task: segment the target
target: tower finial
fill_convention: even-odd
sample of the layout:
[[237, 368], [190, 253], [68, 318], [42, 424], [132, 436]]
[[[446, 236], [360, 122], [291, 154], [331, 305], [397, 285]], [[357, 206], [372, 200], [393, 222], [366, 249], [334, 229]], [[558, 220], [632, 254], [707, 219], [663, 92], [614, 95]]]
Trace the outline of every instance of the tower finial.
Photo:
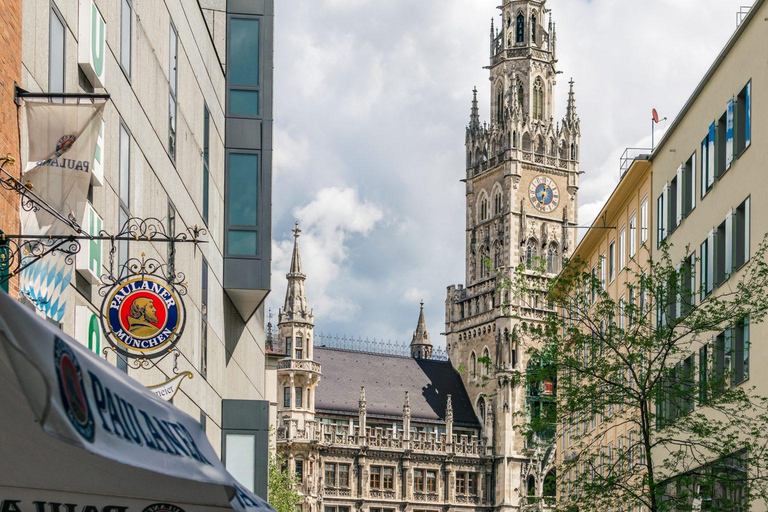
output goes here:
[[296, 220], [294, 229], [292, 230], [295, 238], [299, 238], [301, 231], [301, 230], [299, 227], [299, 222], [297, 221]]
[[470, 123], [470, 129], [479, 129], [480, 125], [479, 110], [478, 105], [477, 92], [477, 87], [473, 87], [473, 97], [471, 110]]
[[575, 98], [574, 85], [574, 81], [572, 77], [569, 82], [570, 88], [568, 97], [568, 101], [566, 115], [566, 119], [571, 121], [575, 120], [576, 114]]

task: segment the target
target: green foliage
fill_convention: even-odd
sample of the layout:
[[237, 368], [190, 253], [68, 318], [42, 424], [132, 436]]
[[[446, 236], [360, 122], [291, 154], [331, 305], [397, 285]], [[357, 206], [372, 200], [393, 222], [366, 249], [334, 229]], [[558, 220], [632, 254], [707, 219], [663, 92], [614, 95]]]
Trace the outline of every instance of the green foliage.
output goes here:
[[[621, 301], [610, 296], [597, 273], [583, 261], [569, 261], [557, 279], [548, 279], [541, 268], [518, 268], [502, 287], [511, 294], [508, 314], [520, 320], [520, 331], [515, 333], [533, 363], [524, 370], [504, 373], [504, 378], [525, 383], [530, 391], [546, 382], [556, 393], [556, 411], [544, 408], [538, 415], [526, 410], [528, 436], [557, 424], [559, 510], [635, 510], [640, 506], [651, 512], [707, 510], [744, 511], [752, 501], [768, 502], [768, 442], [768, 400], [749, 387], [749, 329], [763, 322], [768, 310], [768, 267], [765, 262], [768, 243], [764, 240], [738, 275], [709, 290], [694, 270], [699, 266], [687, 249], [681, 264], [670, 258], [669, 247], [663, 246], [660, 261], [630, 262]], [[521, 313], [535, 303], [548, 305], [548, 312], [540, 322], [525, 322]]]
[[270, 457], [268, 472], [269, 481], [268, 488], [268, 503], [278, 512], [295, 512], [296, 506], [301, 503], [302, 498], [297, 489], [298, 482], [295, 475], [287, 468], [282, 454], [278, 453]]

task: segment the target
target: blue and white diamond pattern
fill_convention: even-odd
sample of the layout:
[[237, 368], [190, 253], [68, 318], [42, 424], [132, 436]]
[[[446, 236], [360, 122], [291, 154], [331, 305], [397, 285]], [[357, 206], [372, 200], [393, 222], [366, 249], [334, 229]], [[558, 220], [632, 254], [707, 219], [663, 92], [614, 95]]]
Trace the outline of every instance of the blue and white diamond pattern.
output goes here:
[[23, 271], [21, 275], [21, 289], [37, 306], [47, 316], [56, 322], [61, 323], [66, 309], [66, 304], [65, 292], [71, 281], [73, 269], [71, 264], [66, 263], [66, 254], [56, 252], [39, 260]]

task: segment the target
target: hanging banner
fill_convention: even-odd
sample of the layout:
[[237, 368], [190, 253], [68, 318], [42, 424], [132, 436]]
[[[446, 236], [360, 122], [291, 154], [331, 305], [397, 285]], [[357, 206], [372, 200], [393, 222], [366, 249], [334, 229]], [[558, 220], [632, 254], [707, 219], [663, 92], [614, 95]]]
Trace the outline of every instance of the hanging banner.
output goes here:
[[159, 398], [165, 401], [171, 401], [180, 388], [182, 382], [184, 378], [193, 378], [193, 374], [188, 371], [184, 371], [173, 378], [163, 383], [152, 386], [148, 386], [148, 389], [154, 393]]
[[[79, 224], [83, 225], [89, 185], [92, 179], [94, 159], [103, 112], [104, 104], [68, 104], [25, 102], [28, 157], [24, 167], [22, 182], [32, 187], [36, 194], [64, 217], [71, 217]], [[66, 308], [63, 293], [70, 284], [72, 277], [71, 258], [62, 253], [53, 253], [33, 264], [21, 274], [21, 291], [32, 299], [40, 310], [56, 322], [61, 322]], [[20, 214], [23, 235], [66, 235], [73, 234], [70, 228], [42, 209], [35, 211], [27, 211], [22, 208]]]

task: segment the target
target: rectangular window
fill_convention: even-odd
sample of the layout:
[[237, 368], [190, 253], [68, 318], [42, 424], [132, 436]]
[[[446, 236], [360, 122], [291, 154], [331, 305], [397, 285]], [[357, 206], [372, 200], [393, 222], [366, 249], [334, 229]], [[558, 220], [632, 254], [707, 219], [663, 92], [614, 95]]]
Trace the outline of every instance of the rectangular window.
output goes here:
[[132, 0], [121, 0], [121, 30], [120, 65], [129, 80], [131, 76], [131, 53], [132, 31]]
[[615, 280], [616, 272], [616, 241], [611, 241], [609, 248], [608, 264], [609, 268], [609, 280], [611, 283]]
[[696, 167], [695, 162], [696, 156], [695, 151], [685, 164], [681, 166], [678, 172], [678, 178], [679, 189], [677, 194], [679, 206], [678, 211], [678, 224], [695, 208], [696, 186], [695, 171]]
[[631, 327], [633, 326], [635, 318], [635, 308], [637, 307], [635, 301], [635, 286], [628, 286], [628, 295], [627, 308], [628, 306], [627, 318], [628, 326]]
[[600, 257], [600, 261], [599, 265], [600, 269], [600, 284], [603, 291], [605, 291], [606, 287], [606, 256], [604, 252]]
[[695, 304], [696, 278], [695, 274], [696, 254], [694, 253], [686, 258], [681, 266], [680, 277], [681, 282], [680, 287], [679, 307], [678, 309], [680, 316], [684, 317], [688, 315], [693, 308]]
[[708, 346], [704, 345], [699, 350], [698, 381], [699, 379], [699, 401], [701, 405], [707, 403], [708, 391], [707, 389], [708, 383], [709, 361]]
[[178, 74], [178, 36], [175, 28], [173, 24], [170, 25], [169, 52], [169, 142], [168, 149], [172, 160], [175, 161], [176, 157], [177, 112], [177, 96]]
[[629, 224], [629, 252], [628, 254], [631, 259], [636, 254], [637, 240], [637, 224], [636, 213], [633, 213], [630, 219]]
[[735, 147], [736, 155], [737, 159], [741, 154], [751, 143], [751, 80], [738, 95], [736, 100], [735, 119], [735, 135], [736, 145]]
[[301, 360], [299, 359], [303, 359], [303, 352], [301, 349], [297, 349], [296, 352], [296, 357], [294, 358]]
[[381, 485], [381, 467], [370, 467], [370, 489], [380, 489]]
[[296, 345], [294, 345], [298, 348], [303, 348], [303, 338], [301, 337], [297, 337], [296, 340]]
[[736, 210], [733, 219], [733, 229], [732, 266], [734, 270], [738, 269], [746, 263], [750, 258], [750, 198], [748, 197]]
[[208, 274], [209, 269], [207, 261], [203, 258], [202, 262], [201, 293], [201, 334], [200, 357], [200, 373], [203, 378], [207, 378], [207, 346], [208, 324], [207, 308], [209, 292], [209, 278]]
[[284, 387], [284, 407], [286, 408], [290, 408], [291, 404], [291, 398], [290, 387]]
[[731, 365], [732, 385], [738, 385], [749, 379], [749, 345], [750, 341], [749, 334], [749, 320], [748, 318], [741, 322], [736, 324], [732, 329], [732, 334], [733, 335]]
[[303, 481], [303, 477], [304, 471], [303, 460], [299, 459], [295, 459], [295, 472], [298, 483], [302, 483]]
[[119, 127], [119, 197], [121, 205], [127, 210], [130, 210], [130, 134], [121, 119]]
[[292, 338], [288, 337], [286, 339], [286, 348], [285, 352], [288, 357], [292, 358], [293, 356], [292, 349], [293, 351], [292, 342]]
[[336, 487], [336, 464], [326, 463], [325, 466], [325, 486], [330, 487]]
[[694, 355], [691, 355], [683, 361], [680, 387], [682, 391], [682, 402], [680, 405], [680, 411], [683, 415], [688, 414], [694, 410], [694, 399], [696, 391], [695, 384], [695, 372]]
[[727, 122], [727, 112], [724, 112], [717, 122], [716, 124], [715, 143], [715, 176], [718, 180], [727, 171], [726, 162], [726, 144]]
[[618, 253], [618, 271], [621, 272], [625, 268], [626, 264], [626, 230], [623, 226], [619, 232]]
[[466, 494], [466, 473], [457, 473], [456, 476], [456, 487], [455, 485], [456, 494], [462, 495]]
[[662, 242], [667, 238], [669, 223], [668, 206], [669, 186], [668, 184], [664, 186], [662, 194], [657, 199], [657, 247], [660, 247]]
[[735, 105], [735, 101], [732, 97], [727, 103], [726, 116], [725, 139], [725, 171], [729, 170], [732, 164], [734, 157], [734, 125]]
[[414, 472], [414, 486], [415, 490], [420, 492], [424, 492], [425, 487], [424, 486], [424, 470], [415, 469]]
[[721, 392], [724, 388], [726, 384], [726, 372], [730, 371], [731, 363], [731, 329], [727, 327], [726, 331], [720, 334], [716, 337], [713, 349], [714, 357], [713, 362], [714, 392]]
[[666, 219], [667, 233], [672, 233], [678, 226], [682, 219], [681, 199], [680, 195], [683, 189], [680, 182], [682, 175], [681, 168], [678, 168], [678, 172], [669, 184], [669, 189], [667, 197], [667, 217]]
[[648, 199], [646, 196], [642, 201], [641, 205], [640, 214], [640, 240], [641, 244], [645, 243], [648, 238], [648, 226], [649, 222], [648, 215]]
[[390, 467], [383, 467], [382, 470], [382, 489], [387, 490], [394, 490], [394, 469]]
[[[728, 255], [728, 250], [730, 239], [731, 231], [728, 225], [728, 219], [718, 226], [715, 233], [715, 266], [714, 285], [718, 286], [724, 282], [727, 278], [730, 270], [727, 265], [730, 259]], [[729, 211], [728, 218], [731, 216]]]
[[349, 474], [350, 466], [345, 464], [340, 464], [339, 467], [338, 479], [338, 483], [339, 487], [344, 488], [349, 488], [350, 484], [349, 483]]
[[596, 281], [597, 281], [597, 265], [592, 268], [591, 274], [592, 282], [590, 285], [591, 291], [591, 304], [595, 303], [597, 299], [597, 289], [598, 289]]
[[53, 4], [51, 4], [49, 19], [50, 20], [49, 31], [49, 77], [48, 91], [54, 93], [63, 93], [65, 90], [65, 45], [66, 25], [63, 18]]
[[709, 133], [703, 140], [701, 146], [700, 170], [701, 188], [701, 197], [703, 198], [712, 187], [712, 183], [709, 178], [710, 174], [710, 167], [709, 167], [711, 158], [710, 154], [709, 143]]
[[436, 485], [437, 479], [436, 472], [427, 470], [425, 478], [426, 478], [426, 491], [432, 493], [436, 492]]
[[229, 36], [228, 65], [229, 77], [229, 84], [228, 113], [237, 116], [258, 116], [260, 112], [260, 46], [259, 42], [260, 32], [259, 19], [234, 17], [230, 19]]
[[227, 243], [227, 251], [229, 255], [246, 256], [256, 256], [258, 252], [258, 225], [259, 217], [258, 213], [259, 163], [259, 158], [258, 154], [232, 153], [229, 157], [227, 205], [228, 238]]
[[209, 220], [209, 190], [210, 172], [209, 168], [210, 160], [210, 113], [207, 106], [204, 103], [203, 130], [203, 161], [202, 214], [203, 220], [207, 227]]
[[296, 387], [295, 390], [295, 407], [298, 408], [303, 408], [303, 388], [301, 387]]

